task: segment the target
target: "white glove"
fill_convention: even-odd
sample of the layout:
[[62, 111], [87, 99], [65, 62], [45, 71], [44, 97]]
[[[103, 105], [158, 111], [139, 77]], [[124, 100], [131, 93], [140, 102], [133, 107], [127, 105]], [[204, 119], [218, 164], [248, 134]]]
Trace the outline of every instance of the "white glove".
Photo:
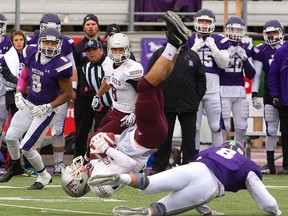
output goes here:
[[246, 61], [248, 57], [247, 56], [245, 49], [241, 48], [243, 47], [237, 46], [236, 51], [238, 55], [242, 60], [242, 61]]
[[219, 51], [218, 47], [216, 46], [214, 38], [213, 39], [210, 35], [209, 37], [207, 37], [205, 41], [205, 45], [210, 48], [211, 52], [214, 54]]
[[99, 154], [104, 153], [104, 155], [109, 147], [110, 147], [106, 141], [105, 142], [104, 136], [98, 136], [98, 134], [93, 137], [92, 138], [90, 142], [90, 154]]
[[97, 111], [100, 107], [100, 98], [98, 96], [94, 96], [92, 101], [91, 106], [94, 111]]
[[262, 105], [258, 98], [259, 97], [253, 97], [252, 99], [252, 103], [253, 107], [255, 107], [257, 109], [261, 109], [262, 107]]
[[18, 109], [18, 110], [22, 110], [26, 107], [28, 106], [27, 103], [26, 99], [24, 98], [20, 92], [18, 92], [17, 94], [16, 92], [14, 99], [15, 97], [15, 104]]
[[32, 108], [31, 113], [34, 117], [36, 117], [40, 118], [40, 117], [49, 113], [52, 112], [52, 107], [50, 103], [48, 104], [46, 104], [35, 106]]
[[134, 125], [136, 120], [136, 115], [133, 113], [129, 113], [131, 114], [127, 115], [120, 120], [122, 123], [120, 126], [121, 127], [130, 127]]
[[230, 46], [228, 49], [229, 57], [233, 57], [236, 53], [236, 48], [234, 46]]
[[202, 38], [196, 37], [195, 36], [195, 41], [193, 47], [191, 49], [196, 52], [205, 45], [204, 42], [203, 38], [201, 37]]

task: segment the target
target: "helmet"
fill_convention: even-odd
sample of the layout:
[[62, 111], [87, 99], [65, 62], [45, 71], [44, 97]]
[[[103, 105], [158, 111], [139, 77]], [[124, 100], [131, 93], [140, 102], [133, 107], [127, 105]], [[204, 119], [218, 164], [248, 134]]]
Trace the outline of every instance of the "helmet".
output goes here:
[[[279, 43], [282, 44], [283, 44], [284, 36], [284, 28], [282, 24], [282, 23], [277, 20], [270, 20], [266, 22], [263, 28], [263, 35], [265, 42], [266, 43], [270, 45], [274, 45]], [[278, 31], [279, 33], [279, 35], [269, 35], [266, 33], [270, 32], [272, 32], [274, 31]]]
[[[49, 58], [55, 57], [56, 56], [60, 54], [61, 50], [62, 43], [61, 36], [60, 32], [54, 28], [50, 27], [49, 27], [40, 33], [38, 41], [38, 49], [40, 53]], [[46, 41], [51, 41], [56, 43], [58, 45], [54, 46], [44, 46], [44, 42], [48, 42]]]
[[227, 21], [225, 25], [225, 33], [226, 37], [228, 37], [230, 41], [239, 42], [241, 41], [245, 34], [245, 26], [244, 21], [240, 18], [236, 16], [232, 17], [230, 17]]
[[83, 157], [81, 156], [77, 156], [79, 157], [74, 158], [71, 165], [66, 167], [66, 170], [62, 173], [61, 180], [61, 185], [63, 189], [69, 196], [74, 197], [80, 197], [84, 195], [88, 192], [89, 192], [90, 188], [87, 183], [89, 177], [87, 173], [87, 168], [83, 165], [84, 161]]
[[221, 146], [221, 147], [233, 150], [243, 155], [244, 155], [244, 150], [241, 143], [237, 141], [233, 140], [228, 140], [224, 142]]
[[61, 21], [57, 14], [53, 13], [44, 13], [40, 21], [40, 31], [42, 31], [46, 29], [47, 27], [51, 27], [56, 28], [60, 33], [61, 31]]
[[[131, 50], [130, 39], [125, 34], [121, 33], [117, 33], [113, 35], [112, 35], [108, 42], [107, 48], [108, 56], [117, 64], [118, 64], [124, 61], [130, 57], [130, 48]], [[123, 48], [125, 52], [121, 54], [114, 54], [112, 53], [112, 49], [116, 49], [114, 48]]]
[[[194, 28], [197, 32], [204, 33], [212, 33], [215, 29], [215, 25], [216, 19], [214, 14], [211, 10], [207, 9], [201, 9], [195, 14], [194, 23]], [[199, 20], [206, 20], [211, 21], [211, 24], [201, 24], [200, 25]]]
[[1, 12], [0, 15], [0, 26], [1, 24], [0, 29], [0, 34], [1, 36], [5, 34], [6, 33], [7, 23], [7, 19]]

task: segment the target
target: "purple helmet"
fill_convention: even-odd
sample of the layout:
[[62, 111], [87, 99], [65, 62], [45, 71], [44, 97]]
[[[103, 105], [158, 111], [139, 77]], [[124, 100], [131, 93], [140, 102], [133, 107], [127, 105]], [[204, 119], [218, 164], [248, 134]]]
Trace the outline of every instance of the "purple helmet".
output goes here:
[[245, 34], [245, 26], [244, 21], [240, 18], [236, 16], [233, 16], [228, 19], [225, 25], [225, 33], [226, 37], [228, 37], [230, 41], [239, 42], [241, 41]]
[[[197, 32], [204, 33], [212, 33], [215, 29], [215, 25], [216, 19], [214, 14], [211, 10], [207, 9], [200, 9], [196, 14], [194, 20], [194, 28]], [[204, 23], [206, 24], [199, 23], [199, 20], [207, 20], [211, 22], [209, 23]]]
[[6, 33], [7, 23], [7, 19], [1, 12], [0, 14], [0, 34], [1, 36], [5, 34]]
[[[38, 41], [38, 49], [40, 53], [49, 58], [55, 57], [55, 56], [59, 55], [61, 51], [62, 41], [60, 32], [56, 29], [52, 27], [48, 27], [40, 33]], [[48, 46], [44, 43], [47, 42], [52, 42], [50, 41], [55, 42], [55, 45], [51, 46], [51, 45]]]
[[[277, 20], [270, 20], [266, 22], [263, 28], [263, 35], [265, 42], [266, 43], [270, 45], [274, 45], [279, 43], [282, 44], [283, 44], [284, 36], [284, 28], [282, 24], [282, 23]], [[278, 32], [277, 34], [273, 34], [270, 32]]]
[[57, 14], [53, 13], [44, 13], [40, 21], [40, 31], [42, 31], [48, 27], [52, 27], [57, 29], [60, 33], [61, 31], [61, 21]]
[[233, 150], [243, 155], [244, 155], [244, 151], [241, 143], [237, 141], [232, 140], [228, 140], [224, 142], [221, 146], [221, 147]]

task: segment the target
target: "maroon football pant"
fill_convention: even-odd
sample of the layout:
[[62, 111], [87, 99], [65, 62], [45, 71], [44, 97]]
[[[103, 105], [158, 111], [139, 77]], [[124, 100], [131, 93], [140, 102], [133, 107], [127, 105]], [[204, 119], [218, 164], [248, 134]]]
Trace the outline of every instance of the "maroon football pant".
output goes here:
[[135, 107], [136, 121], [137, 128], [134, 137], [135, 139], [141, 146], [152, 149], [157, 148], [163, 143], [166, 137], [168, 132], [168, 128], [166, 119], [164, 113], [164, 101], [162, 89], [162, 84], [157, 86], [153, 86], [143, 77], [138, 83], [137, 89], [138, 91], [138, 95]]

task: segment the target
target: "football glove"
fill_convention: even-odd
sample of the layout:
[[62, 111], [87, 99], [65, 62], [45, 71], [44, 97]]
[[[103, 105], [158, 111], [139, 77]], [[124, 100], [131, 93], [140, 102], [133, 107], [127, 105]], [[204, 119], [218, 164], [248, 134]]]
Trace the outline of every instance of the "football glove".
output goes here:
[[253, 107], [255, 107], [257, 109], [261, 109], [262, 107], [262, 105], [258, 97], [253, 97], [252, 99], [252, 103]]
[[242, 60], [242, 61], [246, 61], [248, 57], [247, 56], [245, 49], [241, 48], [243, 47], [237, 46], [236, 51], [236, 52], [238, 55]]
[[273, 105], [276, 109], [280, 109], [281, 107], [280, 99], [278, 98], [273, 98]]
[[97, 111], [100, 107], [100, 98], [98, 96], [94, 96], [92, 101], [91, 106], [94, 111]]
[[103, 136], [97, 136], [97, 135], [93, 137], [92, 138], [90, 142], [90, 154], [99, 154], [103, 153], [106, 154], [107, 149], [110, 147], [106, 140], [105, 140]]
[[52, 107], [50, 103], [48, 104], [46, 104], [35, 106], [32, 108], [31, 113], [34, 117], [40, 118], [40, 117], [49, 113], [52, 112]]
[[205, 45], [204, 42], [203, 38], [201, 37], [202, 38], [196, 37], [195, 36], [195, 41], [193, 47], [191, 49], [196, 52]]
[[27, 103], [26, 99], [21, 95], [23, 94], [19, 92], [15, 94], [15, 104], [18, 109], [18, 110], [22, 110], [26, 107], [28, 106]]
[[212, 53], [213, 54], [217, 53], [219, 50], [215, 43], [214, 37], [213, 39], [210, 35], [209, 37], [206, 38], [205, 43], [206, 46], [209, 47]]
[[122, 123], [120, 126], [121, 127], [130, 127], [134, 125], [136, 120], [136, 115], [133, 113], [129, 113], [131, 114], [127, 115], [120, 120]]

